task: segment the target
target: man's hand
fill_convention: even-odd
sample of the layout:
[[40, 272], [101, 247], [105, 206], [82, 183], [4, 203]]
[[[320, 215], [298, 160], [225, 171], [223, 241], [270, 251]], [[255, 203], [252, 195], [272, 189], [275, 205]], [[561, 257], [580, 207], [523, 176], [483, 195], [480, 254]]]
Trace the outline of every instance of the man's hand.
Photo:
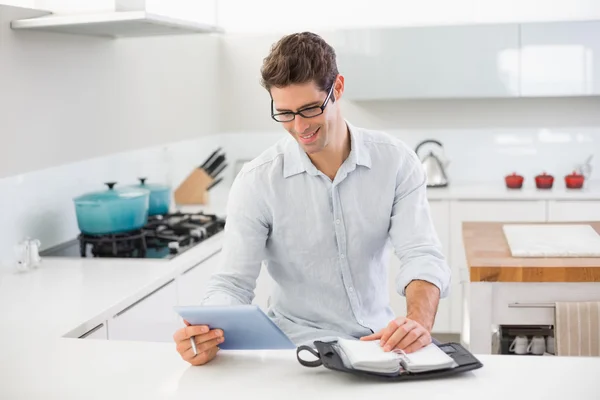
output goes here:
[[430, 332], [417, 321], [404, 317], [399, 317], [389, 323], [387, 327], [375, 333], [361, 338], [360, 340], [375, 340], [379, 339], [381, 344], [386, 352], [395, 349], [400, 349], [408, 353], [413, 352], [431, 343], [431, 339]]
[[[186, 327], [176, 331], [173, 337], [176, 344], [176, 349], [184, 360], [195, 366], [201, 365], [205, 364], [214, 359], [219, 349], [218, 345], [224, 341], [223, 331], [215, 329], [211, 330], [205, 325], [192, 326], [185, 320]], [[190, 339], [193, 335], [196, 345], [197, 351], [197, 355], [194, 354]]]

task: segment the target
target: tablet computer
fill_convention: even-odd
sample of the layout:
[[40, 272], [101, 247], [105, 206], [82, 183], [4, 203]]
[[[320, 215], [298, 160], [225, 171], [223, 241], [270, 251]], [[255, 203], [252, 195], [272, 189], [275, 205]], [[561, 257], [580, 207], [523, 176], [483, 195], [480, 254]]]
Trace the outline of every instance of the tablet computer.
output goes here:
[[235, 305], [231, 306], [177, 306], [173, 308], [181, 317], [192, 325], [208, 325], [210, 329], [223, 329], [225, 341], [218, 346], [225, 350], [251, 350], [274, 349], [296, 349], [295, 345], [275, 323], [256, 305]]

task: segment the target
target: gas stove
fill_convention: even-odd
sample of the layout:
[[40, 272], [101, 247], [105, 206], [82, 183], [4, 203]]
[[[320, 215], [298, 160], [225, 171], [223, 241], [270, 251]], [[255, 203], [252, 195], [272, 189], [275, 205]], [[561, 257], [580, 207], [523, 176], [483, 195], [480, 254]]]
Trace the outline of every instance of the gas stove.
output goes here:
[[81, 234], [75, 239], [46, 250], [40, 253], [41, 257], [129, 258], [172, 259], [225, 229], [225, 220], [212, 214], [175, 212], [163, 215], [149, 217], [147, 223], [142, 229], [118, 234], [94, 235]]

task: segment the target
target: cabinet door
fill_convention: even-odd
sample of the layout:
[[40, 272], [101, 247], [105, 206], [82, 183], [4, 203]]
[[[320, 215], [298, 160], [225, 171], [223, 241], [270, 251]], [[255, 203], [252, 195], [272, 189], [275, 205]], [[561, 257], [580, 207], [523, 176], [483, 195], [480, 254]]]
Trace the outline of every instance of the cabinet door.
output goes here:
[[567, 222], [571, 221], [575, 222], [600, 221], [600, 201], [575, 201], [560, 200], [556, 201], [548, 201], [548, 222]]
[[[451, 263], [453, 270], [453, 275], [466, 279], [469, 275], [462, 235], [462, 222], [544, 222], [546, 218], [546, 202], [537, 200], [527, 201], [451, 201], [450, 210]], [[464, 290], [460, 287], [460, 280], [452, 292], [451, 331], [457, 333], [461, 331], [463, 316], [462, 298]]]
[[337, 53], [340, 73], [346, 77], [346, 97], [353, 100], [419, 98], [513, 97], [518, 95], [518, 74], [519, 56], [518, 25], [514, 24], [496, 25], [423, 27], [404, 28], [356, 29], [334, 34], [332, 40]]
[[[437, 233], [442, 245], [443, 251], [449, 262], [450, 255], [449, 254], [450, 249], [449, 236], [449, 223], [450, 219], [449, 212], [449, 202], [441, 200], [429, 200], [432, 219]], [[405, 316], [407, 311], [405, 297], [400, 295], [396, 292], [395, 279], [400, 269], [400, 263], [392, 248], [390, 256], [389, 273], [388, 279], [389, 285], [390, 305], [396, 316]], [[451, 296], [441, 300], [439, 305], [433, 330], [433, 332], [442, 333], [450, 331], [450, 322]]]
[[116, 314], [109, 323], [109, 340], [118, 340], [149, 341], [170, 342], [175, 331], [183, 326], [178, 315], [173, 309], [177, 302], [177, 293], [175, 281], [171, 280]]
[[177, 278], [177, 282], [178, 304], [183, 306], [188, 305], [199, 305], [205, 296], [208, 282], [213, 273], [217, 271], [219, 267], [222, 253], [219, 252], [209, 258], [185, 271], [182, 275]]
[[600, 39], [600, 21], [574, 21], [572, 22], [558, 22], [522, 24], [521, 29], [521, 92], [523, 96], [563, 96], [596, 95], [600, 94]]

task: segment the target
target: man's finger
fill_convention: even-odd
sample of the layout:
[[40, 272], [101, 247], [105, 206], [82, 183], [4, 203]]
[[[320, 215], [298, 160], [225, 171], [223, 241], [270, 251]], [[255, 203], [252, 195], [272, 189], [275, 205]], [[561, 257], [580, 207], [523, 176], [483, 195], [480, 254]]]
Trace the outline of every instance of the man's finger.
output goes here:
[[187, 326], [175, 332], [173, 339], [177, 342], [188, 339], [192, 336], [197, 336], [206, 333], [208, 333], [209, 329], [206, 325], [200, 325], [196, 326]]
[[204, 364], [214, 357], [219, 350], [218, 346], [212, 346], [205, 351], [199, 352], [196, 356], [191, 348], [182, 355], [182, 359], [193, 365], [200, 365]]
[[399, 327], [407, 323], [409, 320], [403, 317], [399, 317], [398, 319], [392, 320], [384, 330], [383, 334], [380, 341], [382, 346], [383, 346], [387, 343], [389, 339], [396, 331]]
[[208, 342], [215, 340], [223, 339], [224, 335], [222, 330], [213, 330], [207, 334], [199, 335], [200, 336], [195, 336], [195, 341], [198, 346], [202, 345], [203, 343]]
[[415, 342], [423, 335], [427, 332], [422, 326], [415, 322], [415, 327], [404, 336], [395, 347], [404, 350]]
[[428, 346], [431, 342], [431, 336], [425, 332], [426, 333], [419, 337], [417, 341], [413, 342], [411, 345], [403, 350], [407, 353], [411, 353], [418, 350], [423, 347]]
[[360, 340], [366, 340], [364, 341], [375, 340], [380, 339], [382, 335], [383, 330], [381, 330], [377, 332], [366, 336], [361, 337]]
[[397, 328], [393, 334], [389, 338], [385, 343], [384, 347], [384, 351], [389, 351], [397, 347], [398, 343], [411, 331], [415, 328], [417, 324], [413, 320], [409, 320]]

